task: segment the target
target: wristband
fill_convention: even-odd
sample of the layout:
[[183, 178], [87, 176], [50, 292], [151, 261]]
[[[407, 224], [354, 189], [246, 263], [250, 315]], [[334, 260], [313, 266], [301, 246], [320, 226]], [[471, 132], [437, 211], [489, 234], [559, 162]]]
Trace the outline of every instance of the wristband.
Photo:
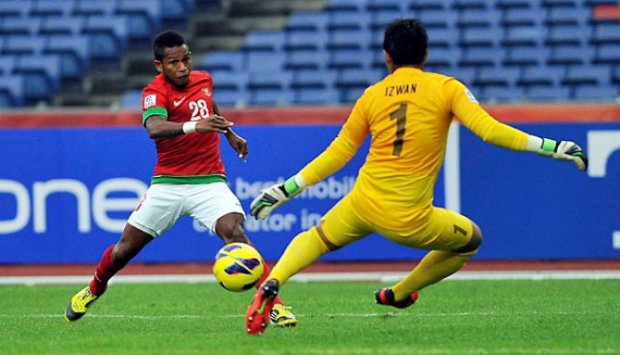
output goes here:
[[196, 127], [198, 123], [198, 122], [193, 121], [195, 122], [187, 122], [183, 123], [182, 128], [184, 134], [188, 134], [196, 132]]
[[552, 154], [556, 152], [557, 146], [557, 142], [554, 140], [546, 138], [544, 138], [541, 147], [541, 151], [544, 153]]

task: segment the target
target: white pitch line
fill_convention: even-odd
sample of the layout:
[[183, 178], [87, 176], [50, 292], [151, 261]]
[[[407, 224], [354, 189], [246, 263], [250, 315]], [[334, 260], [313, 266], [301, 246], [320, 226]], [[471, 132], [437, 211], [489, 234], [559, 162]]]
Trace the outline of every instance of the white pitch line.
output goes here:
[[[598, 280], [603, 279], [620, 279], [620, 270], [580, 270], [568, 271], [564, 270], [554, 271], [541, 270], [537, 271], [461, 271], [451, 276], [446, 280], [536, 280], [557, 279], [561, 280], [578, 279]], [[293, 277], [290, 281], [305, 282], [346, 281], [391, 282], [402, 279], [407, 273], [401, 272], [348, 272], [342, 273], [331, 272], [327, 273], [301, 273]], [[110, 283], [205, 283], [216, 282], [214, 275], [177, 274], [175, 275], [120, 275], [113, 278]], [[0, 285], [84, 284], [90, 282], [92, 276], [2, 276], [0, 280]]]

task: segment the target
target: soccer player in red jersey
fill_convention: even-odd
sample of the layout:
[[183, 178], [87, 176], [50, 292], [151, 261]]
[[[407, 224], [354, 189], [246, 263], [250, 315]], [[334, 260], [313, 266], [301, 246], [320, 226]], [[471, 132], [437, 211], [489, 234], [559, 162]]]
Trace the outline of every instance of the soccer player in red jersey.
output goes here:
[[[213, 98], [213, 84], [211, 76], [206, 71], [192, 71], [191, 53], [183, 36], [173, 31], [164, 31], [156, 37], [153, 44], [155, 67], [159, 73], [152, 82], [145, 87], [142, 94], [142, 121], [150, 137], [155, 141], [158, 158], [149, 188], [129, 218], [119, 241], [105, 250], [90, 284], [73, 296], [66, 310], [65, 318], [71, 322], [80, 319], [87, 311], [89, 306], [105, 292], [109, 280], [150, 242], [170, 229], [181, 216], [191, 216], [221, 238], [225, 244], [236, 242], [250, 243], [243, 227], [245, 215], [238, 198], [229, 188], [220, 152], [220, 134], [223, 134], [241, 159], [245, 159], [248, 152], [246, 140], [236, 134], [230, 127], [234, 124], [222, 116]], [[294, 326], [298, 321], [287, 306], [278, 301], [271, 315], [272, 322], [279, 326]], [[269, 270], [265, 269], [264, 276], [268, 275]]]

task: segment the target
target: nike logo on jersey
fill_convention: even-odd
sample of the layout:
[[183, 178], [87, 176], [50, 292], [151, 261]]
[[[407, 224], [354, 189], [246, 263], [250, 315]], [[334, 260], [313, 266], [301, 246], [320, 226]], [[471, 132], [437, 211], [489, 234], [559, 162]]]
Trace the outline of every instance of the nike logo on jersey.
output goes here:
[[177, 107], [182, 104], [186, 97], [184, 95], [184, 97], [177, 101], [178, 100], [173, 101], [173, 105], [176, 107]]

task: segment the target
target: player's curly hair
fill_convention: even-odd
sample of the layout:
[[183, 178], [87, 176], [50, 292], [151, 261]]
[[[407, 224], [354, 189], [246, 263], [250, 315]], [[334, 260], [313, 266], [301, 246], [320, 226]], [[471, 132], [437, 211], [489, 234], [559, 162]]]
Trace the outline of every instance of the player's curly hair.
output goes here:
[[171, 47], [181, 46], [186, 43], [184, 37], [179, 33], [175, 31], [170, 30], [166, 30], [158, 34], [155, 38], [153, 42], [153, 48], [154, 58], [159, 61], [163, 60], [165, 55], [164, 50]]
[[383, 48], [391, 57], [394, 64], [398, 66], [407, 65], [421, 65], [424, 61], [428, 46], [428, 36], [425, 28], [422, 22], [416, 19], [398, 19], [389, 24], [385, 31], [384, 36]]

